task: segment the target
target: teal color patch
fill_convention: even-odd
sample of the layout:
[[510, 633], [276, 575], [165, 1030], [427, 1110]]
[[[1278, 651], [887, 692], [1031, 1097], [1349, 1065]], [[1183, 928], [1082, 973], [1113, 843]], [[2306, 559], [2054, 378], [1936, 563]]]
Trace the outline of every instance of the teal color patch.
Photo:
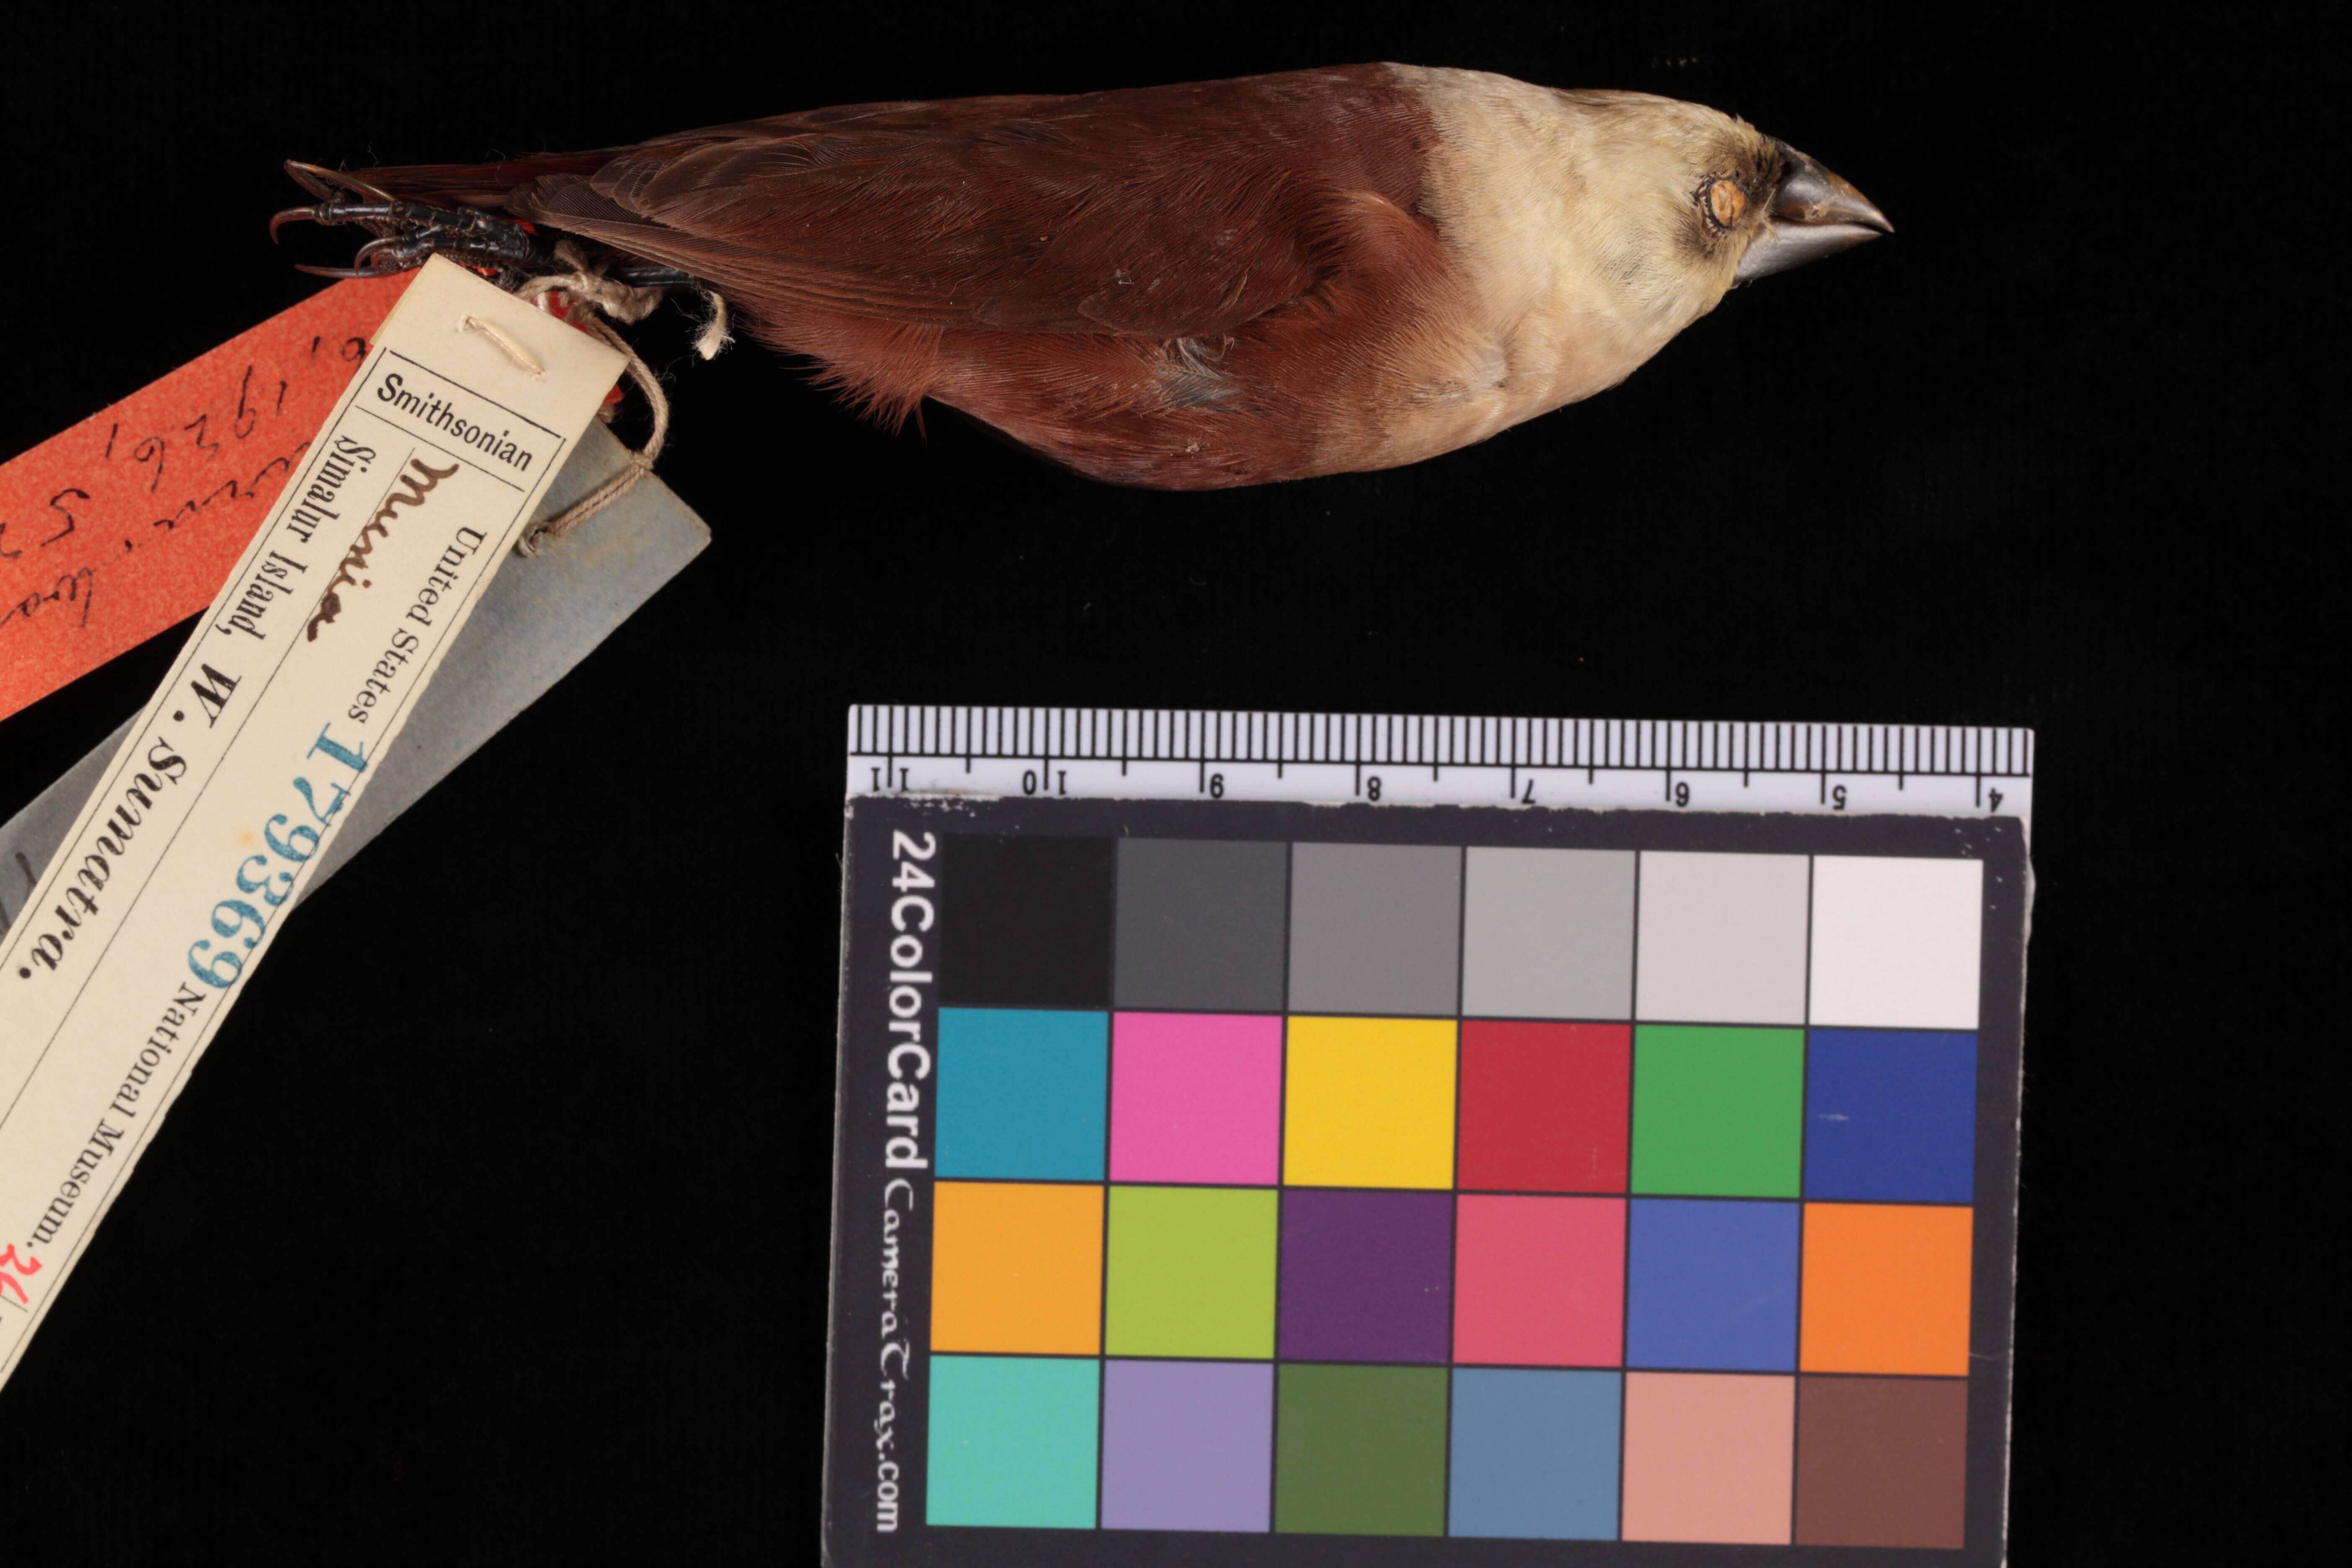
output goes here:
[[1096, 1524], [1099, 1361], [1029, 1357], [939, 1356], [931, 1362], [927, 1515], [929, 1525], [1092, 1529]]
[[1106, 1012], [947, 1007], [939, 1012], [940, 1060], [936, 1084], [939, 1120], [938, 1172], [941, 1177], [1100, 1182], [1104, 1178], [1109, 1016]]

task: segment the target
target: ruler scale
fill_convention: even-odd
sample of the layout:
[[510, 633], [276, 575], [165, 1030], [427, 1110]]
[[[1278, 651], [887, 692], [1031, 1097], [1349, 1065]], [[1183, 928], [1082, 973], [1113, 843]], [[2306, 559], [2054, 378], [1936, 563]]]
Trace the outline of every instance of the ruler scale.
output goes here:
[[1171, 710], [873, 704], [849, 710], [845, 784], [848, 795], [953, 794], [1097, 798], [1176, 798], [1755, 811], [1759, 810], [2030, 816], [2035, 759], [2032, 731], [2020, 727], [1527, 718]]

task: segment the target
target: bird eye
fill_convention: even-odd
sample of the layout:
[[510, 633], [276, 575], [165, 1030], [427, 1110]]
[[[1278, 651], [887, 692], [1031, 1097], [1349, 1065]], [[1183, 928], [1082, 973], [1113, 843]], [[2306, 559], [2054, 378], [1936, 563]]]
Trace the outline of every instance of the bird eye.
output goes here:
[[1748, 202], [1747, 195], [1738, 183], [1728, 178], [1716, 178], [1706, 188], [1705, 202], [1708, 214], [1717, 226], [1727, 228], [1737, 224], [1744, 214]]

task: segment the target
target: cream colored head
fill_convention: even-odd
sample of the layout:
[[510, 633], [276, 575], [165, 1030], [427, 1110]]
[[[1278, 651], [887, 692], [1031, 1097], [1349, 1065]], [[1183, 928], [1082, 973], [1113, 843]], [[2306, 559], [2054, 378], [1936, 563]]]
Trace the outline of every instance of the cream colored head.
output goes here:
[[1585, 240], [1601, 273], [1629, 296], [1662, 314], [1691, 318], [1710, 309], [1732, 287], [1893, 231], [1891, 224], [1854, 187], [1802, 153], [1738, 118], [1701, 105], [1646, 94], [1609, 91], [1562, 91], [1556, 94], [1576, 132], [1575, 174], [1594, 199], [1576, 204], [1594, 223]]

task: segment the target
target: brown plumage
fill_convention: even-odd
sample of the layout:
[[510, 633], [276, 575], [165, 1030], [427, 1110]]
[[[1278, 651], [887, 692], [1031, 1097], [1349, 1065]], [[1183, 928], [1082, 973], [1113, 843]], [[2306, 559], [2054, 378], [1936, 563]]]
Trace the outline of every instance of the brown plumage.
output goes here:
[[1851, 186], [1743, 122], [1695, 105], [1635, 94], [1558, 92], [1479, 73], [1377, 65], [1066, 97], [1004, 97], [833, 108], [665, 137], [634, 147], [481, 165], [365, 170], [371, 184], [432, 205], [490, 208], [688, 275], [716, 288], [773, 348], [811, 358], [863, 409], [896, 422], [927, 396], [963, 410], [1077, 471], [1116, 482], [1192, 489], [1395, 466], [1461, 446], [1621, 380], [1736, 281], [1884, 231], [1885, 220]]

